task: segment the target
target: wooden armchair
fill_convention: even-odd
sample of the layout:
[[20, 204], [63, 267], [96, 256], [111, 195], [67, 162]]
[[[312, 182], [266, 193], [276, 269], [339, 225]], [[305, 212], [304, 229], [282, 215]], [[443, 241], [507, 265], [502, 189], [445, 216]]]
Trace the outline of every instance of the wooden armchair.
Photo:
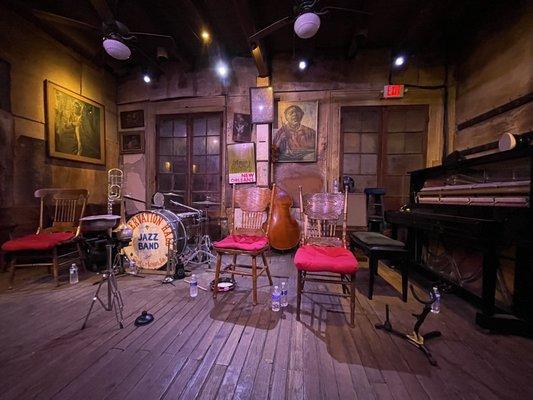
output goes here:
[[[12, 288], [16, 268], [30, 267], [34, 266], [39, 267], [46, 266], [53, 275], [56, 285], [59, 286], [59, 268], [77, 260], [83, 268], [83, 253], [78, 238], [80, 234], [80, 219], [84, 214], [88, 193], [86, 189], [40, 189], [35, 192], [35, 197], [40, 198], [40, 214], [39, 227], [35, 234], [25, 236], [7, 241], [2, 246], [2, 250], [9, 256], [10, 278], [9, 288]], [[45, 227], [45, 212], [48, 207], [50, 199], [52, 211], [50, 218], [52, 222], [50, 226]], [[43, 262], [17, 263], [19, 259], [40, 261], [47, 258], [51, 258], [51, 262]]]
[[[251, 276], [253, 284], [253, 304], [257, 305], [257, 278], [266, 272], [270, 285], [273, 284], [265, 254], [269, 247], [267, 235], [270, 221], [271, 207], [275, 188], [271, 189], [255, 187], [238, 189], [233, 184], [232, 197], [232, 203], [230, 213], [232, 217], [232, 224], [229, 235], [220, 241], [212, 243], [217, 256], [213, 297], [216, 298], [218, 290], [218, 283], [221, 273], [230, 273], [232, 278], [236, 275]], [[251, 257], [251, 265], [237, 265], [237, 255], [247, 255]], [[223, 254], [233, 256], [233, 262], [221, 272], [222, 258]], [[258, 256], [262, 257], [264, 267], [258, 267], [256, 260]], [[268, 209], [266, 226], [264, 222], [265, 213]]]
[[[347, 224], [347, 189], [344, 193], [314, 193], [303, 196], [300, 186], [300, 204], [301, 222], [303, 226], [300, 246], [295, 255], [294, 262], [298, 270], [297, 285], [297, 320], [300, 320], [301, 297], [302, 293], [325, 294], [350, 298], [350, 317], [351, 325], [354, 326], [355, 302], [355, 279], [358, 263], [352, 252], [347, 249], [347, 240], [346, 236]], [[342, 293], [338, 293], [314, 291], [304, 291], [305, 282], [317, 282], [338, 284], [342, 285]], [[339, 236], [339, 222], [341, 222], [342, 229]], [[340, 275], [340, 279], [335, 278]]]

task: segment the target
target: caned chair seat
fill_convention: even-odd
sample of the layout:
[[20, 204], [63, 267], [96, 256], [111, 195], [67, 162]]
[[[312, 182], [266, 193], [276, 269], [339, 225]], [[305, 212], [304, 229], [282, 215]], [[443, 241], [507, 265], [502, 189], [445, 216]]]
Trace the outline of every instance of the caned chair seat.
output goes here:
[[356, 272], [358, 267], [357, 260], [351, 251], [343, 247], [327, 247], [311, 245], [302, 245], [297, 251], [294, 258], [294, 263], [298, 270], [309, 272], [329, 272], [343, 274], [352, 274]]
[[2, 250], [5, 252], [32, 251], [45, 250], [49, 250], [59, 245], [69, 241], [75, 236], [75, 233], [69, 232], [57, 232], [53, 233], [47, 233], [33, 234], [10, 240], [6, 242], [2, 245]]
[[268, 241], [267, 237], [262, 236], [244, 235], [228, 235], [223, 239], [217, 242], [214, 242], [213, 245], [216, 250], [222, 250], [226, 249], [231, 250], [252, 251], [259, 251], [268, 248]]

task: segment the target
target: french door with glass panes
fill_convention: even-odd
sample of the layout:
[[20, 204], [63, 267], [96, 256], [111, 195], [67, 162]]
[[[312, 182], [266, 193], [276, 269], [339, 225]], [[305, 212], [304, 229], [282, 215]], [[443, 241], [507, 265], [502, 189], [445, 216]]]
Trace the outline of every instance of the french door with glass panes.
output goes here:
[[171, 192], [181, 196], [181, 201], [187, 204], [208, 199], [219, 203], [221, 196], [221, 153], [222, 113], [196, 113], [164, 116], [159, 116], [157, 123], [157, 157], [158, 167], [156, 177], [156, 187], [159, 192]]

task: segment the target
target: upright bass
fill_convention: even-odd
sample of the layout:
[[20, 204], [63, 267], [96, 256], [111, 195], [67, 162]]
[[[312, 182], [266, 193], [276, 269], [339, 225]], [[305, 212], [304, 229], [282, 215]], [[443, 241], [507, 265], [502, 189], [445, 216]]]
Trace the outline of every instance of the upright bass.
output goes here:
[[280, 250], [288, 250], [294, 248], [298, 243], [300, 239], [300, 230], [298, 222], [291, 216], [290, 209], [293, 204], [292, 198], [284, 191], [276, 186], [274, 200], [272, 207], [268, 236], [270, 246], [275, 249]]

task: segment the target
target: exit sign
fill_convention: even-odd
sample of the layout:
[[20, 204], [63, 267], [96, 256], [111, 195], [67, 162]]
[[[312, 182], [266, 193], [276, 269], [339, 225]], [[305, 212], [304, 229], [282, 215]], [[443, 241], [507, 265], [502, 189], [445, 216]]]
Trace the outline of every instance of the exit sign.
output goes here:
[[402, 98], [404, 94], [404, 85], [385, 85], [384, 87], [383, 94], [383, 98], [387, 99], [390, 98]]

